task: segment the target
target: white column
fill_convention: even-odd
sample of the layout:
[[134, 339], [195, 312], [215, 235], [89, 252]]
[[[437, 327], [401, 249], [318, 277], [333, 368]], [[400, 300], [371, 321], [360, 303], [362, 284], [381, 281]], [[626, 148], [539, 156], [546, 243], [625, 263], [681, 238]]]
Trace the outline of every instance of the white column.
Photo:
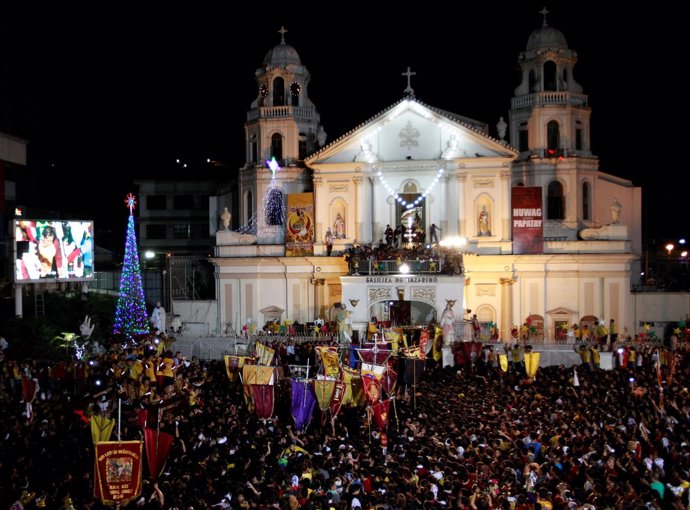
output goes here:
[[[437, 223], [441, 230], [439, 237], [439, 240], [443, 238], [445, 233], [448, 232], [448, 214], [446, 214], [446, 207], [453, 202], [449, 201], [448, 192], [448, 188], [447, 183], [449, 178], [448, 174], [444, 172], [440, 177], [439, 182], [439, 196], [441, 201], [438, 207], [438, 219], [436, 219], [432, 216], [428, 222], [430, 227], [432, 223]], [[427, 242], [430, 242], [430, 238], [427, 238]]]
[[510, 170], [504, 170], [500, 172], [502, 195], [503, 195], [501, 217], [501, 240], [508, 241], [512, 239], [511, 230], [511, 209], [512, 205], [511, 198], [511, 174]]
[[353, 241], [360, 243], [364, 243], [364, 234], [363, 230], [365, 202], [362, 184], [363, 180], [362, 176], [354, 176], [352, 180], [355, 186], [355, 211], [354, 215], [355, 221], [354, 237]]
[[[468, 237], [471, 235], [467, 232], [466, 207], [466, 198], [465, 193], [466, 188], [467, 172], [457, 172], [455, 175], [456, 179], [457, 197], [457, 201], [458, 235]], [[465, 168], [462, 164], [460, 168]]]
[[512, 339], [511, 335], [513, 310], [512, 295], [512, 286], [515, 281], [511, 278], [500, 278], [501, 290], [500, 333], [501, 340], [505, 342], [510, 342]]
[[372, 240], [376, 242], [383, 237], [386, 221], [380, 217], [382, 211], [376, 204], [385, 198], [384, 194], [381, 191], [380, 180], [378, 176], [373, 175], [369, 177], [369, 183], [367, 186], [367, 191], [370, 195], [367, 201], [370, 205], [371, 216], [371, 224]]
[[324, 180], [320, 177], [313, 177], [314, 189], [314, 210], [315, 228], [314, 232], [315, 238], [315, 244], [319, 244], [323, 241], [325, 233], [323, 226], [323, 221], [324, 219], [328, 220], [328, 213], [327, 209], [321, 207], [321, 196], [323, 189], [322, 185]]

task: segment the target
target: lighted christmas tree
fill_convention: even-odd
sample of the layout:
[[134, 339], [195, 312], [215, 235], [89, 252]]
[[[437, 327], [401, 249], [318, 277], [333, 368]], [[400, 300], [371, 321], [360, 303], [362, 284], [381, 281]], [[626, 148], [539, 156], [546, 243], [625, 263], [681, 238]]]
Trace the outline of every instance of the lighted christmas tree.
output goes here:
[[125, 253], [120, 284], [118, 301], [114, 321], [114, 334], [121, 334], [130, 338], [134, 335], [149, 333], [149, 326], [147, 318], [138, 251], [134, 222], [133, 212], [136, 202], [134, 195], [130, 194], [126, 197], [125, 202], [130, 211], [127, 230]]

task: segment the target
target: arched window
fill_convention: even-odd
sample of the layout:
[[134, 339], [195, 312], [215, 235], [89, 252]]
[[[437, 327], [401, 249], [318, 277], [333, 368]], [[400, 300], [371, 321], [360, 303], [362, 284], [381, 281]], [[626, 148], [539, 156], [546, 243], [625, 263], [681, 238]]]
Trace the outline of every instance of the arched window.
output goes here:
[[558, 90], [557, 85], [557, 69], [556, 64], [552, 61], [545, 62], [543, 67], [544, 79], [544, 91], [554, 91]]
[[532, 69], [529, 73], [528, 77], [529, 83], [529, 91], [530, 93], [537, 92], [538, 90], [537, 83], [537, 79], [536, 72]]
[[559, 150], [560, 146], [560, 134], [559, 125], [557, 121], [553, 120], [547, 124], [547, 150], [549, 153], [549, 155], [556, 155]]
[[278, 133], [274, 133], [271, 138], [271, 156], [275, 158], [277, 162], [278, 161], [282, 161], [283, 159], [282, 136]]
[[590, 184], [586, 181], [582, 183], [582, 214], [583, 220], [590, 220]]
[[559, 181], [555, 180], [548, 184], [547, 193], [547, 211], [548, 219], [560, 220], [564, 219], [565, 205], [565, 199], [562, 185]]
[[284, 81], [282, 77], [276, 77], [273, 82], [273, 106], [285, 106], [285, 86]]

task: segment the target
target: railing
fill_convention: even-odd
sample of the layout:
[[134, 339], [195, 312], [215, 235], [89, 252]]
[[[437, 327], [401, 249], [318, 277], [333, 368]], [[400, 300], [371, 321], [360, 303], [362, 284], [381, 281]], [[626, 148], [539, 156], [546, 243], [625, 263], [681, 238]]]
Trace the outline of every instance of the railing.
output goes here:
[[318, 116], [313, 108], [289, 106], [276, 106], [272, 107], [262, 107], [249, 111], [247, 116], [248, 121], [254, 121], [263, 118], [273, 118], [292, 117], [304, 120], [318, 120]]
[[587, 95], [583, 94], [578, 94], [566, 91], [545, 91], [512, 98], [511, 102], [512, 108], [526, 108], [535, 106], [550, 105], [564, 105], [587, 106]]
[[350, 269], [349, 274], [354, 275], [358, 275], [362, 274], [373, 275], [404, 274], [401, 268], [405, 264], [408, 269], [407, 274], [437, 274], [442, 272], [443, 268], [443, 260], [439, 259], [413, 260], [407, 260], [400, 262], [396, 260], [365, 260], [364, 263], [355, 259], [350, 261]]

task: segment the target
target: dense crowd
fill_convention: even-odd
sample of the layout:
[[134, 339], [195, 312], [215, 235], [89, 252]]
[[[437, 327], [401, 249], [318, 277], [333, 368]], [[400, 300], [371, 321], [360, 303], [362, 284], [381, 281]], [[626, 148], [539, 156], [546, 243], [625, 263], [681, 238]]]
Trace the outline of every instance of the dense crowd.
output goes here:
[[[319, 409], [305, 431], [294, 430], [287, 379], [277, 382], [272, 419], [260, 420], [248, 411], [240, 382], [230, 383], [223, 361], [186, 360], [171, 352], [151, 353], [137, 349], [113, 349], [95, 359], [94, 365], [12, 360], [10, 350], [2, 358], [0, 441], [0, 509], [49, 508], [99, 509], [103, 505], [93, 497], [94, 451], [87, 417], [95, 413], [117, 417], [121, 401], [121, 439], [142, 439], [137, 412], [153, 400], [183, 394], [190, 405], [160, 426], [176, 436], [170, 456], [158, 483], [145, 482], [142, 495], [126, 508], [331, 510], [506, 509], [604, 509], [689, 508], [690, 467], [690, 437], [689, 350], [682, 344], [673, 354], [676, 363], [661, 368], [650, 360], [610, 370], [560, 366], [541, 367], [533, 381], [526, 378], [522, 364], [513, 361], [505, 374], [490, 366], [466, 365], [442, 368], [430, 362], [417, 386], [393, 400], [385, 442], [364, 407], [343, 408], [334, 420], [321, 420]], [[158, 374], [157, 380], [134, 384], [127, 381], [141, 362], [144, 375], [149, 358], [172, 364], [172, 374]], [[39, 383], [30, 406], [26, 404], [19, 379], [27, 374]], [[298, 344], [296, 357], [311, 356], [312, 348]]]

